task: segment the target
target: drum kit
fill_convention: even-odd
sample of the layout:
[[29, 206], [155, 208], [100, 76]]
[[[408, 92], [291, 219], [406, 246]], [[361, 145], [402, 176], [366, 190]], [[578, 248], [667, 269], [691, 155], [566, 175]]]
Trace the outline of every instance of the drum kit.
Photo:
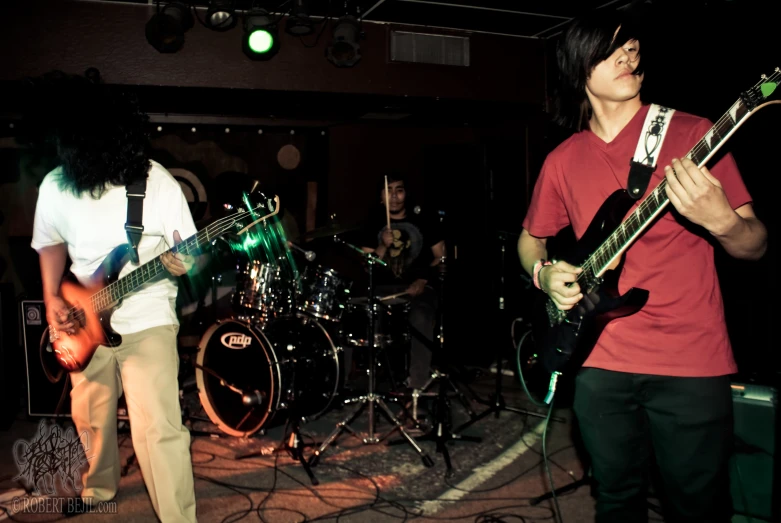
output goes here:
[[[236, 252], [235, 279], [229, 316], [215, 321], [201, 336], [195, 363], [195, 377], [201, 403], [209, 419], [224, 433], [244, 438], [283, 422], [293, 430], [287, 447], [305, 468], [312, 481], [316, 482], [311, 470], [324, 450], [344, 429], [358, 435], [349, 425], [368, 407], [369, 419], [365, 444], [379, 443], [397, 429], [420, 455], [428, 467], [434, 463], [408, 433], [375, 389], [376, 350], [409, 341], [406, 319], [410, 303], [401, 295], [374, 297], [373, 274], [375, 265], [386, 265], [378, 257], [342, 240], [339, 236], [348, 229], [329, 226], [309, 233], [302, 238], [329, 238], [363, 257], [369, 272], [368, 298], [352, 298], [353, 282], [332, 268], [310, 263], [315, 256], [282, 235], [260, 229], [255, 235], [267, 244], [276, 241], [282, 248], [266, 249], [265, 254], [273, 253], [276, 259]], [[361, 404], [356, 412], [340, 423], [308, 461], [303, 459], [299, 425], [317, 419], [334, 407], [345, 386], [344, 348], [348, 346], [366, 352], [368, 384], [366, 393], [343, 402]], [[374, 414], [375, 405], [393, 426], [387, 435], [376, 437]], [[301, 253], [308, 263], [300, 274], [291, 253], [295, 250]], [[212, 302], [217, 301], [213, 283]]]

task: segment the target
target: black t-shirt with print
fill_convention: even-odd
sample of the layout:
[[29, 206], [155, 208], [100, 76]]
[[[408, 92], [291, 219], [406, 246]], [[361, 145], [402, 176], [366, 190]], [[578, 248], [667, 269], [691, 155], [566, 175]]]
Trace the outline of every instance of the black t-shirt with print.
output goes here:
[[[383, 259], [388, 265], [387, 267], [379, 266], [373, 271], [375, 276], [375, 285], [408, 284], [420, 278], [432, 280], [431, 264], [434, 258], [431, 248], [444, 239], [437, 220], [423, 214], [416, 214], [408, 212], [405, 218], [398, 220], [391, 218], [391, 227], [394, 237], [393, 244], [388, 249]], [[366, 225], [362, 244], [366, 247], [376, 248], [381, 243], [381, 234], [387, 223], [384, 209], [382, 214], [377, 216]]]

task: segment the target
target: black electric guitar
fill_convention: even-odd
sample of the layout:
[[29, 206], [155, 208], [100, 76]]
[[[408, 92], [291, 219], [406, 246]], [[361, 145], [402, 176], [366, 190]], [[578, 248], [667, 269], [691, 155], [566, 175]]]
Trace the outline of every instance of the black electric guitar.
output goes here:
[[[50, 329], [49, 339], [58, 364], [69, 372], [83, 370], [87, 366], [99, 345], [114, 347], [121, 343], [122, 337], [112, 329], [110, 323], [112, 314], [121, 304], [124, 297], [167, 272], [161, 260], [162, 254], [119, 279], [116, 278], [130, 258], [132, 247], [127, 243], [113, 249], [92, 276], [88, 285], [83, 285], [65, 280], [60, 287], [60, 295], [70, 308], [70, 317], [77, 325], [74, 334]], [[181, 253], [189, 255], [197, 254], [214, 239], [232, 230], [237, 234], [243, 234], [253, 226], [277, 214], [279, 210], [279, 198], [269, 199], [259, 194], [261, 203], [216, 221], [166, 252]], [[269, 212], [260, 217], [259, 212]]]
[[[618, 293], [618, 270], [623, 254], [644, 230], [649, 227], [669, 203], [665, 190], [666, 180], [662, 182], [627, 216], [635, 201], [622, 189], [611, 194], [601, 206], [586, 231], [567, 255], [558, 258], [583, 269], [576, 279], [585, 297], [570, 311], [559, 310], [551, 299], [540, 290], [536, 304], [531, 333], [534, 339], [522, 344], [520, 356], [524, 380], [532, 385], [529, 389], [546, 395], [544, 402], [550, 402], [560, 373], [575, 371], [585, 360], [605, 326], [613, 319], [630, 315], [640, 310], [647, 302], [649, 291], [634, 287], [622, 295]], [[767, 101], [776, 88], [781, 77], [781, 71], [777, 68], [771, 76], [765, 76], [754, 86], [745, 92], [692, 149], [686, 156], [699, 166], [703, 166], [750, 116], [765, 106], [781, 101]]]

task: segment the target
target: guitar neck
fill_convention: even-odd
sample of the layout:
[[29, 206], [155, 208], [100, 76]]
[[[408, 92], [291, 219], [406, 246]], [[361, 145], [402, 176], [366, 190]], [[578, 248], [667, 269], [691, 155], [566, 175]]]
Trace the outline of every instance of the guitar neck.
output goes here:
[[161, 259], [164, 253], [181, 253], [187, 255], [195, 255], [200, 253], [202, 247], [208, 244], [213, 240], [238, 225], [243, 218], [250, 216], [254, 219], [248, 226], [240, 230], [238, 234], [245, 232], [248, 228], [277, 214], [279, 210], [279, 200], [277, 196], [273, 201], [269, 200], [268, 205], [275, 202], [277, 207], [270, 213], [257, 219], [256, 211], [264, 206], [259, 206], [248, 211], [243, 211], [216, 221], [152, 260], [142, 265], [128, 275], [109, 284], [91, 296], [92, 309], [97, 313], [109, 308], [130, 293], [135, 291], [167, 271], [164, 266]]
[[[652, 191], [583, 264], [582, 278], [587, 281], [600, 277], [670, 203], [665, 190], [666, 178]], [[751, 111], [745, 99], [741, 98], [717, 121], [700, 141], [685, 156], [701, 167], [707, 163], [750, 115]]]
[[[142, 265], [126, 276], [113, 282], [94, 294], [91, 298], [93, 309], [96, 313], [108, 308], [115, 303], [167, 271], [162, 262], [163, 253], [157, 257]], [[200, 248], [211, 240], [208, 228], [188, 238], [166, 252], [193, 255], [199, 252]]]

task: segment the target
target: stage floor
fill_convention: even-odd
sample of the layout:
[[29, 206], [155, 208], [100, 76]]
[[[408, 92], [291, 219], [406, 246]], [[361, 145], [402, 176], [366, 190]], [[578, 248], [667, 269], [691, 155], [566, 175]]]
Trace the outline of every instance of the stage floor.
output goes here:
[[[303, 467], [286, 452], [274, 452], [283, 438], [285, 426], [270, 427], [265, 433], [243, 438], [221, 434], [211, 422], [196, 421], [191, 428], [216, 434], [194, 436], [191, 444], [199, 522], [277, 522], [328, 521], [332, 522], [471, 521], [543, 522], [554, 521], [550, 499], [532, 507], [529, 500], [550, 490], [541, 457], [544, 416], [502, 410], [498, 418], [492, 413], [465, 429], [461, 434], [483, 438], [479, 443], [455, 440], [446, 444], [452, 463], [452, 474], [448, 475], [443, 453], [437, 453], [435, 441], [420, 441], [421, 448], [434, 460], [434, 467], [426, 467], [417, 452], [407, 442], [396, 445], [368, 444], [347, 432], [325, 450], [313, 472], [320, 484], [314, 487]], [[563, 487], [584, 475], [571, 435], [571, 411], [565, 407], [552, 412], [561, 421], [551, 421], [546, 435], [550, 469], [556, 487]], [[100, 521], [130, 523], [156, 520], [136, 462], [130, 463], [114, 504], [105, 506], [113, 514], [75, 516], [71, 521]], [[17, 485], [10, 479], [19, 473], [12, 450], [16, 441], [33, 439], [40, 420], [20, 417], [8, 431], [0, 432], [0, 465], [1, 489], [12, 489]], [[593, 522], [593, 500], [588, 486], [582, 486], [558, 497], [561, 511], [565, 523]], [[337, 424], [357, 409], [355, 405], [336, 406], [318, 419], [301, 426], [304, 443], [322, 442]], [[495, 389], [495, 374], [484, 372], [473, 379], [465, 392], [471, 396], [470, 408], [479, 414], [488, 408], [475, 399], [486, 399]], [[515, 377], [503, 377], [503, 395], [507, 405], [530, 412], [541, 413], [525, 400]], [[53, 514], [33, 513], [28, 502], [28, 512], [13, 515], [14, 521], [54, 521]], [[466, 408], [455, 398], [450, 409], [456, 427], [470, 418]], [[368, 416], [364, 411], [351, 426], [364, 438]], [[120, 436], [122, 462], [133, 454], [128, 435]], [[392, 427], [377, 413], [379, 435]], [[22, 507], [21, 498], [5, 500], [1, 505]], [[648, 512], [652, 522], [663, 520], [655, 512]], [[314, 447], [306, 446], [303, 452], [308, 459]], [[397, 430], [387, 440], [394, 441], [400, 438]], [[261, 455], [238, 459], [251, 451]], [[394, 413], [400, 409], [391, 402]], [[184, 400], [197, 402], [197, 397]]]

